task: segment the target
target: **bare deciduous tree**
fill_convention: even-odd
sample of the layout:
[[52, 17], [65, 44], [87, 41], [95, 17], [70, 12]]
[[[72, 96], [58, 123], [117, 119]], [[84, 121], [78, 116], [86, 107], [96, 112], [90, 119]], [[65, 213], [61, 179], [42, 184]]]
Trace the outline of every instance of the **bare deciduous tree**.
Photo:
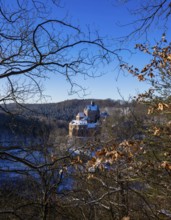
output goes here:
[[[1, 101], [8, 101], [12, 100], [19, 101], [26, 99], [33, 98], [32, 93], [42, 92], [39, 79], [49, 77], [52, 72], [57, 75], [63, 75], [66, 80], [71, 84], [71, 92], [76, 92], [83, 88], [74, 81], [74, 77], [79, 75], [93, 77], [97, 76], [96, 69], [98, 64], [101, 67], [111, 61], [111, 55], [120, 60], [117, 50], [108, 49], [103, 40], [98, 34], [83, 33], [80, 28], [69, 23], [64, 20], [60, 20], [56, 18], [55, 12], [57, 5], [56, 1], [51, 1], [47, 3], [44, 1], [33, 1], [28, 2], [26, 1], [4, 1], [0, 1], [0, 28], [1, 26], [0, 39], [1, 44], [0, 51], [0, 63], [1, 67], [0, 78], [4, 86], [4, 80], [8, 84], [7, 89], [4, 94], [1, 89]], [[36, 86], [36, 90], [31, 89], [30, 85]], [[28, 97], [23, 96], [23, 91]], [[25, 85], [24, 83], [29, 82], [29, 84]], [[28, 96], [29, 93], [31, 97]]]

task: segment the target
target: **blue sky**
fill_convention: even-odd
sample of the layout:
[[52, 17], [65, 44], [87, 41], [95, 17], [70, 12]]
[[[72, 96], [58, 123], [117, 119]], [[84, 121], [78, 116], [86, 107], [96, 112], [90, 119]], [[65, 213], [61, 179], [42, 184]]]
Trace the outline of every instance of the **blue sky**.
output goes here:
[[[124, 36], [131, 32], [133, 26], [120, 26], [127, 24], [132, 21], [136, 17], [131, 16], [127, 8], [135, 9], [139, 1], [133, 0], [127, 5], [122, 4], [123, 0], [117, 0], [119, 1], [111, 0], [61, 0], [62, 7], [57, 9], [56, 8], [52, 15], [59, 19], [63, 18], [67, 16], [68, 21], [76, 25], [80, 26], [82, 30], [86, 30], [87, 26], [89, 26], [91, 30], [98, 30], [99, 34], [105, 37], [116, 39], [116, 38]], [[111, 65], [106, 67], [106, 73], [102, 76], [98, 78], [86, 78], [86, 81], [80, 77], [75, 78], [76, 82], [82, 85], [87, 89], [86, 91], [87, 95], [82, 97], [82, 93], [79, 94], [81, 98], [95, 98], [104, 99], [108, 98], [115, 99], [121, 99], [120, 93], [125, 99], [135, 96], [138, 92], [142, 92], [149, 87], [146, 83], [137, 81], [137, 79], [126, 73], [119, 73], [119, 69], [116, 68], [117, 64], [115, 62]], [[62, 101], [68, 99], [79, 98], [79, 95], [68, 95], [70, 89], [70, 85], [66, 81], [65, 77], [52, 75], [49, 79], [44, 82], [45, 93], [51, 97], [47, 101], [53, 102], [57, 102]], [[141, 67], [145, 64], [148, 59], [145, 55], [140, 53], [131, 55], [125, 52], [121, 55], [123, 55], [125, 60], [137, 67]], [[153, 32], [150, 32], [150, 40], [159, 40], [162, 34], [162, 30], [160, 26], [153, 28]], [[130, 41], [125, 44], [126, 48], [131, 50], [131, 51], [135, 52], [133, 48], [136, 43], [143, 43], [144, 39], [142, 38]], [[115, 48], [119, 47], [119, 44], [115, 40]], [[118, 92], [119, 89], [120, 95]]]

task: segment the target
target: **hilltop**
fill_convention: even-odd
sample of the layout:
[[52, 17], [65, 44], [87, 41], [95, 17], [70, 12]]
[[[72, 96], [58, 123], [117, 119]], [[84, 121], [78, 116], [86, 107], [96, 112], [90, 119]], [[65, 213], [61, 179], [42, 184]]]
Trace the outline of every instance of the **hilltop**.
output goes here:
[[[6, 108], [9, 112], [21, 115], [28, 116], [26, 117], [33, 116], [42, 117], [42, 116], [46, 117], [50, 117], [52, 119], [69, 121], [73, 119], [77, 113], [83, 109], [87, 105], [91, 103], [92, 99], [75, 99], [71, 100], [68, 100], [57, 103], [53, 103], [35, 104], [21, 104], [20, 106], [15, 104], [10, 104], [6, 105]], [[93, 99], [96, 104], [101, 108], [99, 109], [103, 109], [107, 107], [117, 107], [115, 108], [129, 106], [129, 103], [124, 101], [107, 99], [104, 100], [100, 99]]]

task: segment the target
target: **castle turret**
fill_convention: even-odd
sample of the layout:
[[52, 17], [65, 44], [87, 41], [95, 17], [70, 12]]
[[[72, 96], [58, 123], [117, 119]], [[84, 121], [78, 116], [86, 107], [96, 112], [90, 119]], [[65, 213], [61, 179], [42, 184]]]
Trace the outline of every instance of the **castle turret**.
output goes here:
[[95, 105], [95, 104], [92, 100], [91, 105], [87, 105], [85, 109], [84, 110], [85, 115], [87, 116], [90, 123], [95, 123], [99, 120], [100, 116], [100, 111], [98, 105]]

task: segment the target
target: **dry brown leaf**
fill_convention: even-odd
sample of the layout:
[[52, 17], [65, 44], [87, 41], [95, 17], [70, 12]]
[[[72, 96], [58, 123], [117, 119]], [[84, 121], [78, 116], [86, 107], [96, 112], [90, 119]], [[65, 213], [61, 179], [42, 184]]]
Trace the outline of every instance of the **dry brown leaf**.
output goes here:
[[157, 110], [159, 110], [163, 111], [164, 107], [163, 103], [158, 103], [158, 107]]
[[171, 170], [171, 163], [167, 162], [168, 161], [164, 161], [161, 163], [161, 167], [167, 169], [167, 170]]
[[138, 75], [139, 82], [140, 81], [144, 81], [145, 79], [143, 75], [142, 74]]
[[152, 133], [156, 136], [158, 136], [162, 133], [161, 132], [160, 128], [155, 127], [154, 129], [154, 133]]
[[152, 114], [154, 112], [154, 108], [153, 107], [149, 107], [148, 110], [147, 114]]
[[120, 220], [130, 220], [130, 217], [129, 216], [125, 216]]
[[151, 72], [147, 75], [151, 77], [149, 78], [153, 78], [154, 76], [155, 75]]

